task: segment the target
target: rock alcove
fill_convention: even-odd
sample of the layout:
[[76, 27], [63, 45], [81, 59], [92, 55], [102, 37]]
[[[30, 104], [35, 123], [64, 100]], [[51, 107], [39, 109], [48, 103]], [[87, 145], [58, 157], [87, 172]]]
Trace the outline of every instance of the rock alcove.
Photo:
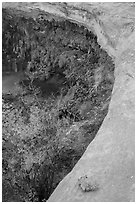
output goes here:
[[3, 202], [16, 201], [22, 202], [35, 201], [43, 202], [47, 200], [60, 181], [69, 173], [80, 158], [89, 144], [94, 138], [102, 123], [107, 113], [114, 82], [114, 64], [111, 57], [100, 46], [97, 41], [97, 36], [82, 25], [44, 12], [37, 11], [32, 14], [17, 10], [17, 12], [13, 9], [3, 9], [3, 31], [2, 29], [3, 39], [2, 53], [3, 61], [3, 73], [8, 74], [8, 77], [16, 75], [18, 79], [15, 86], [18, 91], [10, 94], [7, 92], [3, 93]]

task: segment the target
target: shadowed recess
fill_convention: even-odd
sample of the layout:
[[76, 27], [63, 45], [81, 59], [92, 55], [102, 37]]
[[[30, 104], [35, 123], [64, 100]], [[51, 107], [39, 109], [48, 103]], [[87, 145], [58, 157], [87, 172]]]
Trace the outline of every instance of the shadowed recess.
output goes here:
[[101, 48], [97, 41], [97, 37], [93, 33], [83, 26], [71, 22], [65, 19], [56, 20], [54, 16], [48, 20], [46, 14], [41, 13], [34, 17], [13, 9], [2, 9], [2, 54], [3, 76], [3, 113], [2, 117], [3, 121], [3, 202], [43, 202], [47, 200], [60, 181], [69, 173], [80, 158], [89, 144], [94, 138], [102, 123], [107, 113], [114, 82], [114, 64], [111, 58], [106, 51]]

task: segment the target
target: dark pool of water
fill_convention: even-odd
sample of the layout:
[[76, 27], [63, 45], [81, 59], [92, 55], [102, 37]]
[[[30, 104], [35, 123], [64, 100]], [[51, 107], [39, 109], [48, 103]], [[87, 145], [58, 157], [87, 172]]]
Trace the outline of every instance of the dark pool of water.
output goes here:
[[[2, 74], [2, 93], [5, 94], [9, 93], [14, 94], [16, 94], [23, 90], [22, 89], [20, 85], [20, 87], [17, 85], [22, 84], [19, 82], [23, 81], [23, 83], [27, 88], [29, 85], [29, 80], [26, 79], [24, 73], [22, 72], [16, 72], [18, 73], [13, 72], [5, 73], [7, 72], [3, 73]], [[42, 96], [46, 96], [47, 97], [53, 94], [55, 95], [59, 94], [60, 89], [62, 86], [63, 80], [54, 77], [47, 81], [45, 80], [39, 81], [41, 80], [34, 80], [34, 81], [33, 85], [37, 88], [39, 88], [42, 94]]]

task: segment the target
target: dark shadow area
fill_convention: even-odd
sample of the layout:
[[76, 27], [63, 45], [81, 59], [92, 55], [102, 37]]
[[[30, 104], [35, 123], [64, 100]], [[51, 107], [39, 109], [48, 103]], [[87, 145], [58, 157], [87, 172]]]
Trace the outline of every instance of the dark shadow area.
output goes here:
[[[2, 16], [3, 23], [2, 36], [2, 51], [3, 73], [13, 73], [3, 75], [3, 113], [2, 117], [3, 131], [3, 148], [2, 152], [3, 160], [3, 174], [2, 178], [3, 192], [3, 202], [43, 202], [47, 200], [60, 181], [70, 172], [82, 155], [90, 142], [93, 140], [107, 114], [114, 82], [114, 64], [110, 56], [100, 46], [97, 42], [97, 37], [93, 33], [83, 26], [81, 26], [64, 19], [56, 21], [54, 18], [48, 21], [43, 13], [39, 16], [32, 18], [20, 12], [16, 13], [14, 9], [3, 9]], [[13, 89], [13, 92], [8, 91]]]
[[[56, 96], [60, 94], [61, 88], [63, 88], [63, 85], [64, 79], [60, 79], [56, 77], [51, 78], [50, 80], [46, 80], [34, 79], [34, 80], [32, 84], [33, 87], [38, 88], [41, 94], [41, 97], [45, 97], [43, 98], [49, 97], [53, 95]], [[27, 87], [25, 88], [29, 87], [30, 83], [30, 80], [25, 79], [21, 81], [20, 84], [23, 87]]]

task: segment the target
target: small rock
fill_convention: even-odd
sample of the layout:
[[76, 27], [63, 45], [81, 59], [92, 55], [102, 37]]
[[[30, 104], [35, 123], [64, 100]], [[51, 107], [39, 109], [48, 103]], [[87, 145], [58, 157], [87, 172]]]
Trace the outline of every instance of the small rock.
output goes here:
[[88, 176], [85, 175], [85, 176], [80, 177], [78, 180], [78, 185], [80, 186], [81, 190], [85, 192], [96, 191], [99, 189], [99, 185], [94, 179], [90, 177], [89, 179]]

